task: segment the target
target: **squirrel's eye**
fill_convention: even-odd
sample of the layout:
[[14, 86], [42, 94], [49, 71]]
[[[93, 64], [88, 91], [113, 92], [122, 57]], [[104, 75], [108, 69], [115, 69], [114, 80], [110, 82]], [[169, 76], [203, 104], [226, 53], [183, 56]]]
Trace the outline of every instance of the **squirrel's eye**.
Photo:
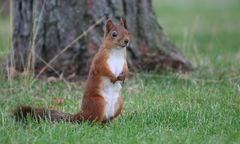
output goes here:
[[115, 31], [112, 32], [112, 37], [117, 37], [118, 33]]

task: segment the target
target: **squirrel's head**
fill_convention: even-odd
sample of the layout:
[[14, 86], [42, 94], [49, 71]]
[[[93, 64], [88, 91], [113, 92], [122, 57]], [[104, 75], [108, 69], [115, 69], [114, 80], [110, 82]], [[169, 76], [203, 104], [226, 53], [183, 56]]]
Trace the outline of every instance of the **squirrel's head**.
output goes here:
[[125, 47], [129, 45], [130, 40], [128, 32], [126, 28], [126, 22], [124, 18], [120, 18], [120, 23], [117, 25], [114, 24], [111, 20], [107, 20], [105, 28], [104, 36], [104, 40], [109, 44], [111, 48], [118, 47], [124, 48]]

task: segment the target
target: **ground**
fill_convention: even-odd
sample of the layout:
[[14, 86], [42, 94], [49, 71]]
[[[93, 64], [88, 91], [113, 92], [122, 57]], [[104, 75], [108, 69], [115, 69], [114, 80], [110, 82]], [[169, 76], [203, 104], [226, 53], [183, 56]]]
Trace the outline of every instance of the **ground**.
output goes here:
[[[68, 83], [62, 82], [48, 83], [45, 81], [38, 81], [32, 82], [32, 78], [28, 76], [17, 76], [12, 79], [7, 79], [6, 73], [0, 73], [0, 143], [240, 143], [240, 57], [240, 23], [239, 14], [240, 2], [237, 0], [203, 0], [199, 1], [185, 0], [155, 0], [154, 5], [158, 18], [170, 40], [176, 43], [185, 56], [198, 66], [196, 70], [189, 74], [183, 74], [166, 72], [158, 73], [150, 73], [142, 72], [136, 74], [125, 82], [123, 89], [124, 109], [120, 118], [104, 126], [96, 124], [83, 123], [79, 124], [71, 124], [62, 122], [58, 123], [52, 123], [45, 121], [38, 123], [31, 121], [28, 124], [18, 123], [13, 120], [11, 116], [11, 111], [19, 104], [31, 105], [49, 107], [66, 112], [75, 112], [79, 110], [80, 100], [82, 96], [83, 83]], [[0, 57], [6, 56], [10, 46], [9, 37], [11, 30], [8, 17], [0, 17]]]

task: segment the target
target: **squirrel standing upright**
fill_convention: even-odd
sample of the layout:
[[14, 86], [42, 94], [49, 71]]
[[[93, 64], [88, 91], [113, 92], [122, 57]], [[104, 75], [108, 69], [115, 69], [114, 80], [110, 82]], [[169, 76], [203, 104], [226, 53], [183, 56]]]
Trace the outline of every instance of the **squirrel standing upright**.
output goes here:
[[120, 24], [116, 25], [110, 20], [107, 20], [105, 27], [104, 35], [102, 44], [96, 55], [94, 57], [91, 65], [90, 70], [84, 91], [84, 95], [82, 100], [81, 111], [75, 114], [70, 114], [58, 112], [54, 110], [50, 110], [43, 108], [33, 108], [29, 106], [20, 106], [14, 111], [14, 115], [17, 120], [26, 119], [29, 115], [36, 120], [44, 119], [48, 119], [51, 121], [66, 121], [73, 122], [90, 121], [94, 121], [102, 123], [107, 122], [117, 117], [121, 113], [122, 107], [122, 99], [120, 95], [121, 84], [125, 79], [128, 72], [126, 47], [129, 45], [129, 35], [126, 29], [126, 23], [124, 18], [120, 18]]

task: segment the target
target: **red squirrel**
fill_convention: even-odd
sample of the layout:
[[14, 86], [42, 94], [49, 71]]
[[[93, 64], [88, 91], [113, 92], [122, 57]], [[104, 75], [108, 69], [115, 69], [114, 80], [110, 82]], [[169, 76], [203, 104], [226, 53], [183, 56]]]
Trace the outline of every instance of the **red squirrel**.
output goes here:
[[69, 114], [43, 108], [33, 108], [29, 106], [20, 106], [14, 111], [14, 115], [17, 120], [26, 119], [29, 115], [38, 121], [41, 119], [48, 119], [51, 121], [67, 121], [71, 122], [92, 121], [103, 123], [107, 122], [119, 116], [121, 112], [122, 108], [122, 97], [120, 96], [121, 84], [125, 79], [128, 72], [127, 57], [126, 47], [129, 45], [130, 38], [127, 30], [126, 29], [126, 23], [124, 18], [120, 18], [120, 24], [116, 25], [110, 20], [107, 20], [105, 27], [103, 40], [99, 50], [94, 57], [92, 62], [86, 83], [85, 89], [80, 112], [73, 114]]

